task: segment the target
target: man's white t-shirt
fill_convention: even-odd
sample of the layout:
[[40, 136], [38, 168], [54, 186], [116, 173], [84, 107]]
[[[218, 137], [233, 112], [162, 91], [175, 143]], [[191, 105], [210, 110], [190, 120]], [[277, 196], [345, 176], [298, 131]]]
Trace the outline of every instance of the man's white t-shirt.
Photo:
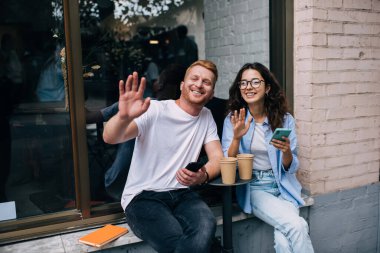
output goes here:
[[193, 116], [184, 111], [176, 104], [174, 100], [167, 100], [165, 101], [151, 101], [148, 111], [135, 120], [138, 127], [138, 135], [136, 139], [133, 156], [126, 184], [122, 195], [121, 204], [124, 210], [134, 197], [144, 190], [149, 191], [165, 191], [183, 188], [187, 188], [187, 186], [181, 185], [176, 179], [175, 175], [178, 169], [183, 168], [190, 162], [197, 161], [202, 147], [206, 143], [219, 139], [215, 122], [209, 109], [204, 107], [198, 116]]

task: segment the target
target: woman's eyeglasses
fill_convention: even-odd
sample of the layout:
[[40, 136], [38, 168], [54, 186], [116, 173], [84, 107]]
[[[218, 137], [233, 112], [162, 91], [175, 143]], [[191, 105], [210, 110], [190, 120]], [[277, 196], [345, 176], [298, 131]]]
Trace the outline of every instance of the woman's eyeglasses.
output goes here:
[[262, 82], [265, 83], [265, 81], [263, 80], [261, 80], [257, 78], [253, 78], [251, 81], [243, 80], [238, 83], [239, 84], [239, 88], [242, 89], [246, 89], [250, 83], [251, 86], [253, 86], [251, 87], [256, 89], [259, 88]]

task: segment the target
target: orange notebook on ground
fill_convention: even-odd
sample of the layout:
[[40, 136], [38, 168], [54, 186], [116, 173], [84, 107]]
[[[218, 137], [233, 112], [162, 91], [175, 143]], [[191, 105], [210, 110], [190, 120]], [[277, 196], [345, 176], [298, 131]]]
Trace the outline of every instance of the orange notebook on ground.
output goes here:
[[114, 240], [127, 233], [129, 229], [109, 224], [103, 227], [80, 238], [79, 241], [86, 244], [97, 247], [101, 247], [106, 244]]

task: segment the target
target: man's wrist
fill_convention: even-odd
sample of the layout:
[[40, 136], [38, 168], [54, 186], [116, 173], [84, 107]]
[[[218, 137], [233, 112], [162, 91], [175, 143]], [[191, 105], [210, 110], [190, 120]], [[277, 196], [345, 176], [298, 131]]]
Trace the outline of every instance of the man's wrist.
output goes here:
[[130, 121], [130, 117], [128, 116], [123, 116], [123, 118], [120, 114], [120, 112], [119, 112], [115, 115], [118, 117], [119, 121], [124, 122]]
[[209, 175], [207, 171], [205, 169], [204, 173], [205, 172], [204, 174], [206, 175], [206, 178], [201, 185], [203, 185], [208, 184], [209, 180]]

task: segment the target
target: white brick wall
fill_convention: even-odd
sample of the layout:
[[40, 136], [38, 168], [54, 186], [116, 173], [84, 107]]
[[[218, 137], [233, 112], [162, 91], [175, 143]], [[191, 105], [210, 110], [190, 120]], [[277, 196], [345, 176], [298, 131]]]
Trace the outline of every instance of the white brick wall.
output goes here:
[[[295, 33], [294, 44], [294, 110], [297, 121], [297, 131], [299, 142], [300, 169], [299, 177], [305, 189], [314, 194], [324, 193], [362, 186], [379, 180], [380, 142], [380, 0], [294, 0]], [[269, 66], [269, 27], [268, 18], [269, 6], [267, 0], [239, 0], [229, 1], [205, 0], [205, 22], [206, 58], [214, 61], [218, 66], [220, 78], [216, 88], [216, 96], [228, 99], [228, 90], [239, 68], [246, 62], [260, 61]]]
[[315, 0], [295, 0], [295, 75], [294, 94], [295, 116], [297, 120], [301, 168], [299, 176], [305, 188], [312, 194], [324, 193], [353, 188], [379, 181], [380, 141], [380, 9], [380, 0], [335, 0], [331, 1]]
[[266, 0], [248, 0], [230, 1], [204, 0], [205, 20], [206, 58], [214, 61], [218, 68], [220, 78], [217, 83], [215, 94], [217, 97], [228, 98], [228, 91], [238, 71], [245, 63], [257, 61], [269, 66], [269, 2]]

